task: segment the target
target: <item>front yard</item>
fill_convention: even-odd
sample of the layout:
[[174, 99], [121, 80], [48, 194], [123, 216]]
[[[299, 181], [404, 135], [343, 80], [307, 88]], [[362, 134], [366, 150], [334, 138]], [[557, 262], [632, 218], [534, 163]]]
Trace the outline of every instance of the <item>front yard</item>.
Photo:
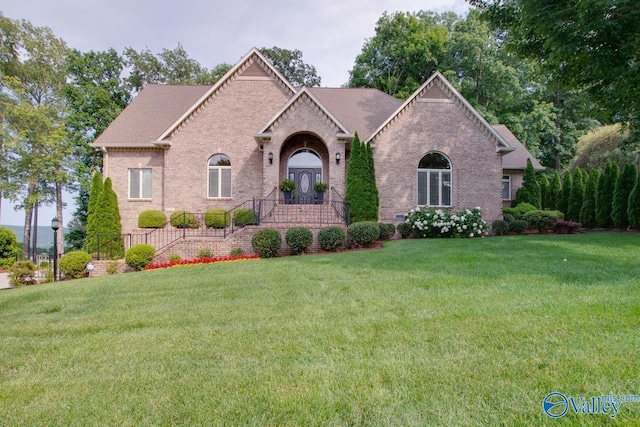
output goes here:
[[477, 239], [421, 239], [387, 242], [384, 249], [175, 268], [65, 282], [0, 292], [0, 403], [1, 425], [554, 425], [640, 424], [640, 403], [624, 403], [613, 420], [608, 414], [577, 414], [571, 409], [556, 421], [544, 414], [541, 401], [552, 391], [575, 397], [639, 394], [640, 374], [640, 234], [590, 233], [582, 235], [521, 236]]

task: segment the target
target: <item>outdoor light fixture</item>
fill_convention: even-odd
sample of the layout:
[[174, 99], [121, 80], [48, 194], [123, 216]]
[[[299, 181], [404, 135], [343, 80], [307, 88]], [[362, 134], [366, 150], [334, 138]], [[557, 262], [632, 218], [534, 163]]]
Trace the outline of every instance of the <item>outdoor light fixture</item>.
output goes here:
[[273, 154], [274, 153], [270, 152], [268, 154], [268, 159], [270, 164], [274, 163], [273, 162]]
[[337, 165], [338, 164], [340, 163], [341, 155], [338, 151], [335, 156], [336, 160]]
[[57, 266], [58, 262], [57, 241], [57, 233], [60, 227], [60, 222], [58, 218], [54, 217], [51, 222], [51, 227], [54, 232], [54, 236], [53, 267], [53, 276], [54, 282], [57, 281]]

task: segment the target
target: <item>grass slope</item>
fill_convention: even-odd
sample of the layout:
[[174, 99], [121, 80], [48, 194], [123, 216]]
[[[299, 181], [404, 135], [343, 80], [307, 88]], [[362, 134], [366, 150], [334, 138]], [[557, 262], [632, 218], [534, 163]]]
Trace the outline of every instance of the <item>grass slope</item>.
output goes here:
[[383, 250], [296, 257], [169, 269], [90, 279], [0, 292], [0, 424], [7, 425], [578, 425], [640, 424], [640, 403], [623, 404], [617, 417], [568, 413], [558, 421], [547, 417], [541, 408], [543, 398], [553, 390], [575, 397], [608, 394], [638, 394], [640, 333], [640, 234], [595, 233], [575, 236], [534, 236], [463, 240], [409, 240], [386, 243]]

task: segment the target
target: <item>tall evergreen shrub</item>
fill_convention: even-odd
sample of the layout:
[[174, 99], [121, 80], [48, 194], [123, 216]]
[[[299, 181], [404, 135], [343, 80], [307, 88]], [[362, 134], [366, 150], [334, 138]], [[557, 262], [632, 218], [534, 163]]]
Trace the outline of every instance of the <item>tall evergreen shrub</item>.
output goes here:
[[573, 178], [571, 172], [567, 170], [563, 176], [562, 185], [562, 189], [558, 196], [556, 204], [556, 210], [562, 211], [565, 215], [567, 214], [570, 196], [573, 185]]
[[584, 193], [584, 199], [580, 214], [580, 221], [584, 227], [593, 228], [596, 226], [596, 206], [597, 186], [600, 176], [600, 172], [596, 169], [592, 169], [589, 173]]
[[370, 161], [367, 147], [359, 141], [357, 133], [354, 139], [352, 145], [347, 173], [346, 192], [345, 199], [350, 205], [351, 223], [363, 221], [377, 221], [378, 215], [378, 211], [375, 193], [371, 184], [371, 179], [372, 175], [371, 168], [372, 161]]
[[549, 199], [549, 209], [554, 210], [559, 210], [557, 204], [558, 198], [562, 191], [562, 185], [560, 176], [558, 172], [554, 170], [550, 183], [550, 188], [548, 197]]
[[633, 228], [640, 228], [640, 174], [637, 175], [635, 184], [629, 196], [627, 213], [630, 226]]
[[629, 196], [635, 184], [637, 174], [635, 165], [631, 164], [626, 164], [616, 183], [613, 197], [612, 212], [612, 219], [615, 227], [620, 228], [625, 228], [629, 226], [629, 221], [627, 212]]
[[614, 192], [619, 173], [618, 165], [612, 161], [608, 161], [603, 175], [600, 176], [598, 183], [596, 202], [596, 224], [598, 227], [609, 228], [613, 227], [612, 213], [613, 197]]
[[552, 206], [550, 204], [550, 183], [546, 175], [541, 175], [541, 176], [538, 182], [540, 188], [541, 198], [541, 209], [552, 209]]
[[584, 177], [581, 168], [576, 168], [573, 173], [573, 182], [570, 194], [568, 206], [565, 218], [570, 221], [579, 221], [583, 202], [584, 200]]
[[100, 224], [96, 213], [100, 210], [100, 205], [102, 200], [103, 186], [103, 179], [100, 172], [95, 172], [92, 178], [92, 183], [89, 195], [87, 211], [88, 212], [86, 230], [85, 250], [90, 253], [97, 252], [98, 236], [100, 232]]
[[100, 252], [105, 254], [109, 258], [120, 258], [124, 256], [124, 246], [122, 236], [122, 230], [121, 219], [118, 206], [118, 202], [116, 193], [112, 188], [112, 181], [108, 177], [104, 182], [104, 186], [100, 203], [99, 208], [95, 215], [99, 223], [100, 245]]
[[522, 187], [517, 190], [515, 200], [512, 204], [514, 207], [521, 203], [528, 203], [534, 206], [538, 209], [540, 209], [542, 205], [541, 198], [541, 192], [540, 187], [536, 178], [536, 174], [530, 159], [527, 159], [527, 165], [525, 169]]

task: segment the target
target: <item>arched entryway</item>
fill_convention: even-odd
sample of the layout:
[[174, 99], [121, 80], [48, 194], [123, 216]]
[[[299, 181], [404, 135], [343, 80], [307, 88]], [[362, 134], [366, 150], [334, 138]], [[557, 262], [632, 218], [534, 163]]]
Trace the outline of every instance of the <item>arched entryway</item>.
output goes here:
[[297, 204], [316, 204], [316, 193], [314, 190], [314, 185], [319, 182], [328, 184], [328, 178], [329, 174], [328, 151], [325, 144], [318, 136], [308, 133], [303, 133], [290, 136], [283, 145], [280, 155], [281, 161], [281, 181], [284, 179], [290, 179], [296, 183], [297, 189], [293, 202]]

